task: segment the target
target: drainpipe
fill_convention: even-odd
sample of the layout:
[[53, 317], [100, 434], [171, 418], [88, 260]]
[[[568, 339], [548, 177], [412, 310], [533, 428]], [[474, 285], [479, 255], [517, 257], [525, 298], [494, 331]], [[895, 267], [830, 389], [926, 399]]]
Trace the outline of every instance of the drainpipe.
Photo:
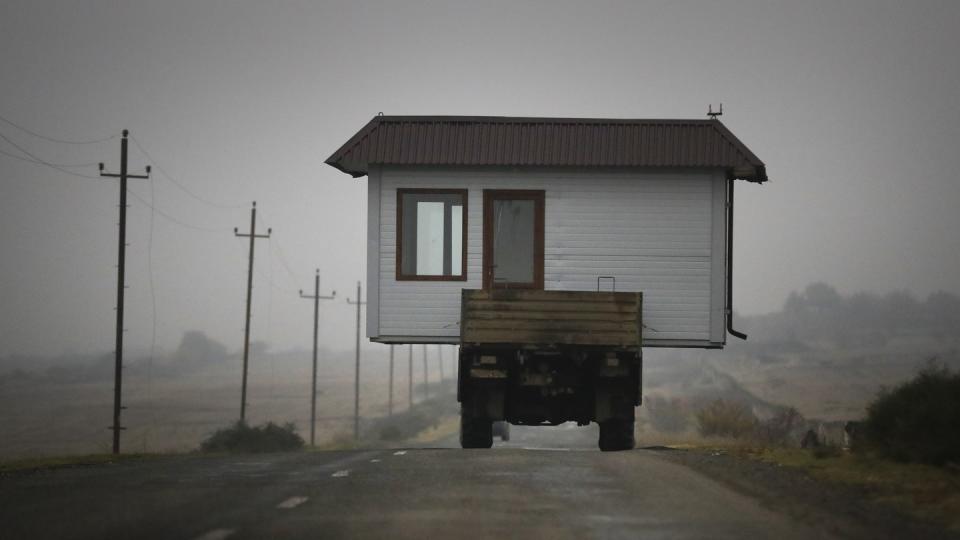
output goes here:
[[745, 340], [747, 339], [747, 335], [734, 329], [732, 318], [733, 313], [732, 304], [733, 249], [734, 207], [734, 178], [728, 178], [727, 221], [727, 279], [726, 302], [726, 327], [728, 332], [735, 337]]

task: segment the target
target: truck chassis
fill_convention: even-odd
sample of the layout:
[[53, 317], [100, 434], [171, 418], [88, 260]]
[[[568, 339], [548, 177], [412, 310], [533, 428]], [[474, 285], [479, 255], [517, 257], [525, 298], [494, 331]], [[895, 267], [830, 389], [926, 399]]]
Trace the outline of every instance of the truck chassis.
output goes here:
[[558, 425], [570, 420], [583, 426], [596, 421], [600, 426], [599, 448], [606, 451], [634, 448], [634, 408], [641, 403], [642, 362], [640, 309], [641, 293], [605, 293], [558, 291], [479, 291], [463, 290], [462, 342], [459, 360], [458, 399], [461, 404], [461, 445], [465, 448], [488, 448], [492, 446], [492, 423], [500, 420], [519, 425]]

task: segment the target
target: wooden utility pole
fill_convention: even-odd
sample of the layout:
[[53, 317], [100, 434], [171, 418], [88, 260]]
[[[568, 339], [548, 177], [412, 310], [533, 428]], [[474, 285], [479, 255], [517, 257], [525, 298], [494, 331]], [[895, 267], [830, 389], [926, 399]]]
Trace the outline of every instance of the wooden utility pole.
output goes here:
[[388, 402], [388, 416], [393, 416], [393, 398], [394, 376], [394, 345], [391, 343], [389, 353], [389, 379]]
[[249, 351], [250, 324], [251, 314], [252, 286], [252, 282], [254, 258], [255, 240], [259, 238], [269, 238], [273, 230], [269, 228], [266, 235], [259, 235], [255, 233], [256, 221], [256, 201], [252, 203], [251, 213], [250, 232], [246, 234], [239, 233], [237, 228], [234, 228], [235, 236], [249, 238], [249, 249], [248, 272], [244, 342], [243, 363], [240, 422], [245, 422], [246, 397]]
[[319, 293], [319, 269], [316, 269], [315, 280], [315, 288], [313, 296], [304, 295], [302, 290], [299, 291], [300, 297], [314, 300], [313, 350], [312, 360], [311, 395], [310, 437], [310, 445], [315, 446], [315, 428], [317, 384], [317, 365], [318, 343], [318, 316], [319, 300], [323, 299], [325, 300], [334, 299], [336, 295], [336, 290], [329, 296], [321, 296]]
[[454, 357], [453, 368], [453, 378], [459, 385], [460, 354], [460, 346], [453, 346]]
[[413, 378], [414, 380], [413, 367], [413, 346], [414, 345], [410, 344], [408, 353], [408, 409], [412, 409], [414, 401], [414, 393], [413, 391], [414, 385]]
[[354, 440], [359, 440], [359, 387], [360, 365], [360, 341], [361, 319], [361, 308], [366, 302], [362, 301], [362, 291], [361, 284], [358, 280], [357, 285], [357, 300], [352, 302], [348, 296], [347, 303], [357, 306], [356, 325], [356, 344], [355, 367], [355, 389], [354, 424]]
[[150, 166], [146, 166], [146, 175], [134, 175], [128, 173], [128, 130], [124, 129], [122, 133], [121, 146], [121, 169], [119, 174], [104, 172], [104, 163], [99, 163], [100, 177], [120, 178], [118, 260], [116, 316], [114, 404], [113, 409], [113, 424], [109, 429], [113, 430], [112, 454], [120, 454], [120, 432], [125, 429], [120, 423], [121, 413], [122, 381], [124, 306], [125, 274], [126, 220], [127, 198], [127, 178], [149, 179]]
[[443, 345], [438, 344], [437, 347], [438, 362], [440, 379], [441, 383], [441, 387], [444, 380], [444, 373], [443, 358], [442, 349]]
[[424, 399], [429, 401], [429, 391], [428, 368], [428, 352], [427, 347], [428, 347], [425, 343], [422, 350], [423, 352], [423, 360], [424, 382]]

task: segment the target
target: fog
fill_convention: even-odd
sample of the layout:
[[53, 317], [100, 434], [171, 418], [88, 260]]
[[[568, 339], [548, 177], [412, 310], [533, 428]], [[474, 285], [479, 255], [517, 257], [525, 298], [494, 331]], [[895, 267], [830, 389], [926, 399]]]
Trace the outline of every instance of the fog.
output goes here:
[[235, 352], [242, 345], [247, 242], [233, 236], [233, 227], [249, 228], [249, 203], [258, 201], [258, 233], [272, 227], [272, 238], [257, 241], [252, 337], [277, 350], [309, 348], [313, 306], [297, 290], [312, 292], [314, 268], [321, 270], [321, 295], [337, 289], [337, 300], [320, 303], [320, 343], [337, 351], [353, 346], [355, 307], [344, 302], [365, 274], [365, 179], [352, 179], [322, 162], [376, 113], [392, 114], [508, 115], [637, 118], [704, 118], [708, 104], [724, 103], [723, 122], [766, 163], [771, 180], [767, 185], [737, 184], [734, 308], [743, 315], [780, 311], [788, 294], [818, 280], [833, 284], [841, 294], [911, 290], [920, 300], [935, 291], [960, 292], [960, 185], [954, 175], [960, 164], [960, 60], [960, 5], [953, 2], [525, 2], [324, 2], [62, 2], [6, 1], [0, 11], [0, 116], [39, 135], [61, 140], [108, 140], [91, 144], [63, 144], [0, 122], [0, 288], [0, 355], [102, 354], [113, 350], [118, 188], [115, 179], [84, 178], [32, 162], [17, 146], [36, 157], [81, 175], [97, 177], [97, 161], [118, 172], [120, 130], [131, 131], [130, 170], [153, 164], [152, 180], [131, 180], [127, 259], [126, 342], [132, 351], [174, 351], [187, 330], [199, 330]]

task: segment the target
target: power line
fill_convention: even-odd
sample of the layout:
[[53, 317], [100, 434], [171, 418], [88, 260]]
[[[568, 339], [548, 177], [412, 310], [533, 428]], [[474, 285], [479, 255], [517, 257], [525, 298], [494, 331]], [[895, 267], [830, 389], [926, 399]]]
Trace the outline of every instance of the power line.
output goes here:
[[0, 137], [12, 146], [19, 150], [24, 154], [33, 159], [37, 163], [57, 170], [66, 174], [91, 179], [101, 179], [97, 176], [86, 175], [70, 171], [62, 167], [44, 160], [33, 154], [17, 144], [6, 136], [0, 133]]
[[[273, 241], [271, 245], [275, 244], [276, 251], [281, 263], [289, 275], [293, 280], [295, 282], [302, 280], [302, 275], [293, 270], [283, 251], [278, 238], [272, 238]], [[261, 218], [265, 225], [269, 226], [268, 220], [263, 215], [261, 211]]]
[[287, 261], [281, 248], [279, 242], [271, 243], [271, 248], [275, 248], [276, 252], [281, 264], [289, 275], [289, 279], [290, 279], [295, 283], [299, 282], [301, 278], [301, 275], [293, 271], [288, 261]]
[[218, 229], [199, 226], [184, 222], [164, 212], [130, 189], [129, 194], [155, 212], [166, 219], [174, 223], [184, 227], [203, 232], [218, 233], [222, 233], [229, 229], [226, 228]]
[[265, 274], [260, 270], [255, 268], [254, 273], [264, 280], [270, 287], [280, 292], [294, 294], [298, 291], [288, 288], [282, 287], [274, 282], [269, 275]]
[[35, 137], [52, 142], [62, 144], [83, 145], [100, 143], [112, 140], [117, 138], [117, 135], [113, 135], [97, 139], [83, 140], [71, 140], [55, 138], [40, 134], [16, 123], [4, 117], [0, 116], [0, 121], [1, 121]]
[[[30, 158], [20, 156], [0, 149], [0, 154], [29, 163], [43, 165], [47, 164]], [[97, 162], [89, 162], [91, 163], [65, 164], [51, 164], [58, 167], [71, 168], [92, 167], [97, 165]]]
[[194, 199], [210, 206], [222, 209], [236, 209], [244, 207], [244, 204], [230, 205], [221, 204], [210, 200], [198, 195], [172, 177], [152, 156], [141, 144], [136, 138], [130, 137], [136, 146], [140, 151], [154, 166], [161, 175]]

